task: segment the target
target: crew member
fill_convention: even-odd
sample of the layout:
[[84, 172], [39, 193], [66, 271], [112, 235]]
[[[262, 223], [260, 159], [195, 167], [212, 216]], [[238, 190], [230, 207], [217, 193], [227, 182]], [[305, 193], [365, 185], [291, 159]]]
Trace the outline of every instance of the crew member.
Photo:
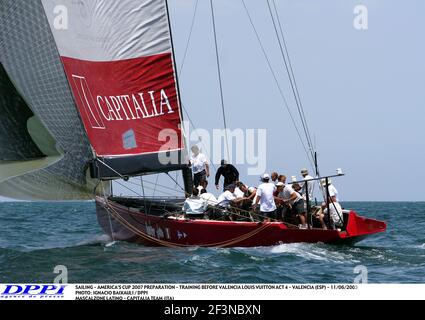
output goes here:
[[303, 199], [301, 195], [297, 192], [289, 185], [284, 185], [282, 191], [279, 195], [283, 202], [288, 208], [292, 210], [293, 215], [299, 218], [301, 223], [299, 226], [300, 229], [308, 229], [307, 220], [307, 216], [305, 208], [305, 204]]
[[279, 174], [276, 172], [272, 172], [271, 175], [271, 179], [274, 184], [276, 184], [278, 181]]
[[[327, 208], [329, 205], [330, 216], [335, 227], [342, 228], [343, 224], [343, 215], [342, 208], [339, 202], [338, 195], [338, 191], [332, 183], [332, 179], [328, 178], [328, 185], [326, 185], [326, 179], [322, 179], [321, 182], [324, 189], [325, 196], [326, 194], [326, 188], [328, 188], [329, 197], [327, 201], [323, 202], [321, 207], [324, 215], [328, 214], [327, 213]], [[323, 216], [321, 221], [323, 221]], [[326, 200], [326, 195], [325, 198]], [[320, 221], [320, 216], [319, 219]]]
[[[332, 181], [329, 177], [328, 180], [328, 185], [329, 197], [334, 197], [334, 201], [336, 202], [340, 202], [339, 198], [338, 197], [338, 191], [332, 183]], [[324, 189], [325, 199], [326, 197], [326, 179], [322, 179], [321, 182]]]
[[[303, 198], [306, 202], [307, 200], [311, 202], [314, 200], [314, 194], [313, 196], [314, 190], [314, 181], [308, 181], [314, 179], [311, 175], [310, 177], [308, 170], [305, 168], [301, 170], [301, 174], [303, 177], [304, 183], [300, 184], [301, 188], [302, 188], [300, 193], [303, 197]], [[309, 199], [306, 199], [306, 196], [308, 190]]]
[[228, 164], [226, 160], [222, 160], [220, 168], [217, 170], [215, 178], [215, 184], [218, 191], [219, 187], [219, 182], [222, 175], [224, 178], [223, 190], [225, 191], [227, 186], [231, 184], [235, 184], [239, 179], [239, 173], [237, 169], [231, 164]]
[[276, 203], [275, 205], [274, 194], [276, 188], [275, 184], [271, 183], [269, 174], [263, 174], [261, 181], [264, 182], [258, 186], [256, 194], [257, 196], [254, 205], [255, 209], [260, 203], [260, 208], [261, 216], [269, 220], [271, 219], [275, 219]]
[[198, 146], [194, 145], [191, 149], [193, 154], [190, 160], [190, 165], [192, 166], [192, 170], [194, 175], [194, 185], [196, 189], [200, 184], [202, 180], [203, 181], [207, 179], [210, 175], [209, 164], [206, 156], [202, 153], [200, 151]]
[[240, 203], [244, 200], [246, 199], [242, 198], [237, 199], [234, 193], [236, 188], [236, 184], [231, 184], [226, 186], [226, 190], [219, 196], [217, 201], [219, 206], [226, 209], [231, 207], [231, 205], [236, 205]]
[[199, 197], [199, 191], [197, 188], [193, 188], [193, 195], [186, 199], [183, 206], [183, 210], [184, 214], [192, 218], [196, 217], [203, 216], [207, 208], [207, 204], [205, 200]]
[[242, 204], [241, 207], [244, 211], [249, 211], [252, 206], [254, 198], [255, 198], [256, 194], [256, 188], [252, 187], [248, 187], [248, 186], [241, 182], [238, 182], [237, 186], [239, 189], [241, 193], [237, 198], [245, 198], [245, 199]]

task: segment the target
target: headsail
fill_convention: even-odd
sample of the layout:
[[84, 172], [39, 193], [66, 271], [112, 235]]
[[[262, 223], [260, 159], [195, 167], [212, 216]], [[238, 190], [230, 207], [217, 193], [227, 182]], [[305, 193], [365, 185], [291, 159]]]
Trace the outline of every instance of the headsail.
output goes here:
[[186, 165], [181, 161], [184, 148], [181, 126], [182, 122], [173, 55], [166, 0], [125, 0], [117, 1], [109, 0], [87, 1], [59, 0], [42, 0], [43, 5], [51, 27], [73, 95], [90, 142], [97, 157], [101, 160], [95, 163], [93, 175], [103, 178], [115, 178], [119, 176], [183, 169]]

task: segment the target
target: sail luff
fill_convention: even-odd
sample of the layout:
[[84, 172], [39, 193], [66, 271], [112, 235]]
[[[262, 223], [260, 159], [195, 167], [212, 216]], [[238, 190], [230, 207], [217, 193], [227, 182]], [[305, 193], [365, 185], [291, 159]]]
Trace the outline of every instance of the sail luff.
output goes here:
[[[174, 46], [173, 36], [168, 0], [165, 0], [169, 30], [171, 47], [172, 49], [173, 67], [176, 80], [176, 88], [180, 107], [179, 110], [182, 121], [184, 120], [183, 114], [182, 110], [183, 106], [181, 98], [179, 76], [177, 71], [177, 67]], [[182, 175], [184, 184], [184, 188], [187, 195], [192, 194], [192, 190], [194, 185], [193, 180], [193, 175], [192, 168], [186, 165], [182, 170]], [[188, 146], [187, 140], [186, 142], [187, 137], [183, 126], [182, 130], [183, 138], [183, 143], [186, 143], [186, 146]], [[188, 153], [184, 153], [184, 148], [183, 153], [184, 157], [186, 157]]]

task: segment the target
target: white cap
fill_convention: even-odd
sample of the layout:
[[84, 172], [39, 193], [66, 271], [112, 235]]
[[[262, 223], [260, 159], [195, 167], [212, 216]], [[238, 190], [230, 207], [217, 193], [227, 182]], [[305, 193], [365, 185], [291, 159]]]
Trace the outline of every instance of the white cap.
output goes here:
[[[321, 182], [322, 186], [326, 186], [326, 179], [322, 179]], [[332, 181], [329, 177], [328, 180], [328, 184], [331, 185]]]
[[276, 187], [284, 186], [285, 184], [282, 182], [278, 182], [277, 184], [276, 182]]
[[270, 175], [268, 173], [264, 173], [266, 174], [263, 174], [262, 179], [270, 179]]

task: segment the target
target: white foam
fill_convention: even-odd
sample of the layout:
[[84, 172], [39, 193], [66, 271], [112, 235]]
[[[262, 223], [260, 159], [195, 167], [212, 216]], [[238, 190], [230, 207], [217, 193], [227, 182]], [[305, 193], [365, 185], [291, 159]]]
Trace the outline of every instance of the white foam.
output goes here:
[[110, 242], [106, 244], [105, 245], [106, 249], [107, 248], [114, 246], [117, 242], [115, 241], [111, 241], [113, 242]]
[[201, 260], [201, 259], [199, 255], [194, 255], [191, 259], [192, 261], [196, 261]]
[[93, 245], [98, 244], [107, 244], [112, 241], [112, 238], [106, 234], [102, 234], [102, 235], [97, 236], [92, 239], [86, 240], [83, 241], [78, 243], [77, 246]]
[[272, 253], [298, 253], [300, 250], [300, 246], [304, 245], [302, 244], [296, 243], [294, 244], [283, 244], [276, 246], [272, 247], [271, 252]]
[[250, 256], [250, 260], [251, 259], [255, 261], [263, 261], [266, 259], [254, 256]]
[[273, 247], [270, 252], [273, 254], [293, 254], [299, 257], [309, 260], [326, 261], [343, 264], [344, 263], [352, 263], [358, 261], [354, 260], [352, 255], [336, 251], [331, 248], [319, 247], [322, 245], [318, 244], [294, 243], [296, 244], [283, 244]]

